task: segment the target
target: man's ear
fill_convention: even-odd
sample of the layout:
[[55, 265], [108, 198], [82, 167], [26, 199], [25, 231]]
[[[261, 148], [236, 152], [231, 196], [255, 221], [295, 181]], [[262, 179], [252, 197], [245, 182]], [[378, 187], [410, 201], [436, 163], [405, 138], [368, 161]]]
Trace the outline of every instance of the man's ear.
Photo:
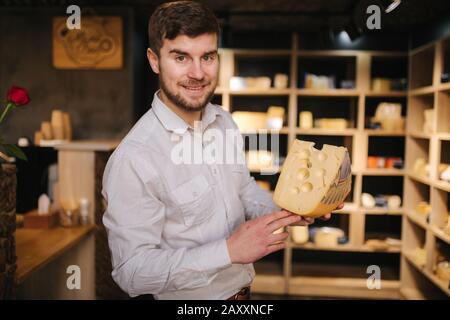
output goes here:
[[150, 65], [154, 73], [159, 74], [159, 59], [157, 55], [149, 48], [147, 50], [147, 57]]

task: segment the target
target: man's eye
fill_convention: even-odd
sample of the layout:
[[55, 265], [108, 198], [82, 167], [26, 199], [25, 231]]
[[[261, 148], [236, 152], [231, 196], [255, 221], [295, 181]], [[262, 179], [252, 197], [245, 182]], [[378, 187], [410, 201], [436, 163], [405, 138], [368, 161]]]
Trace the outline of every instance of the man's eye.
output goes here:
[[178, 62], [184, 62], [186, 59], [186, 57], [184, 56], [177, 56], [176, 59]]
[[209, 62], [214, 60], [214, 57], [211, 55], [207, 55], [203, 57], [203, 59], [205, 62]]

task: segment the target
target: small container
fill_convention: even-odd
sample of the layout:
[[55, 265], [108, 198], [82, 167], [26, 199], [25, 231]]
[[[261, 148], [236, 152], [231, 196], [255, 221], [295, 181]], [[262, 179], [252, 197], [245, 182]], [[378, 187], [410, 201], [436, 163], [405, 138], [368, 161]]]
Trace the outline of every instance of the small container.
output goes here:
[[61, 226], [66, 227], [75, 227], [79, 225], [80, 221], [80, 214], [78, 209], [72, 210], [68, 209], [61, 209], [59, 212], [59, 222]]

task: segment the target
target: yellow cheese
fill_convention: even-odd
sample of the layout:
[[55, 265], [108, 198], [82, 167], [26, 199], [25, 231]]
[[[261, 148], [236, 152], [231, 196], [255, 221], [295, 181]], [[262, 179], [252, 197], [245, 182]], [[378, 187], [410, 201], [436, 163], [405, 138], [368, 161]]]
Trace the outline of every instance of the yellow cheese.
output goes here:
[[315, 244], [319, 247], [336, 247], [338, 244], [339, 238], [343, 237], [345, 234], [343, 230], [337, 228], [323, 227], [318, 229], [317, 230], [314, 239]]
[[232, 113], [232, 117], [238, 127], [242, 131], [250, 130], [267, 129], [267, 113], [263, 112], [247, 112], [237, 111]]
[[351, 190], [351, 170], [350, 159], [346, 148], [328, 145], [324, 145], [321, 151], [313, 147], [315, 143], [305, 141], [295, 140], [283, 165], [281, 173], [274, 192], [274, 202], [280, 207], [302, 216], [317, 217], [322, 216], [334, 210], [338, 205], [342, 203]]
[[264, 190], [269, 191], [271, 190], [270, 185], [270, 183], [266, 181], [257, 180], [256, 182], [260, 188]]
[[294, 226], [292, 227], [291, 228], [291, 235], [293, 242], [297, 243], [298, 244], [303, 244], [308, 242], [309, 238], [309, 230], [308, 226]]
[[251, 150], [246, 153], [246, 158], [247, 168], [251, 171], [255, 172], [259, 171], [263, 172], [270, 171], [276, 171], [278, 170], [274, 163], [272, 152], [265, 150]]
[[315, 120], [315, 126], [318, 128], [324, 129], [343, 130], [347, 128], [347, 120], [343, 118], [321, 118], [323, 119], [319, 119]]

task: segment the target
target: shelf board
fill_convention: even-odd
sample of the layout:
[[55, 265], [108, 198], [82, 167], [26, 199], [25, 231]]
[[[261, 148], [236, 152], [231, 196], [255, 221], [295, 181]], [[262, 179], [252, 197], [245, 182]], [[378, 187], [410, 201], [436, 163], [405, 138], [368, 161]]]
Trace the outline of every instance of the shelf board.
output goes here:
[[285, 284], [285, 277], [281, 275], [274, 275], [256, 274], [256, 275], [252, 283], [252, 292], [257, 293], [280, 294], [284, 294], [286, 285]]
[[439, 91], [450, 91], [450, 82], [448, 83], [441, 83], [438, 87]]
[[432, 186], [432, 184], [431, 180], [427, 177], [423, 177], [413, 173], [409, 172], [408, 175], [410, 178], [416, 181], [429, 186]]
[[250, 96], [270, 96], [289, 95], [292, 91], [292, 90], [288, 88], [284, 89], [270, 88], [265, 89], [255, 88], [245, 88], [247, 89], [234, 90], [230, 90], [228, 91], [231, 96], [243, 96], [241, 95]]
[[405, 131], [392, 131], [373, 129], [364, 129], [364, 132], [368, 134], [370, 136], [401, 136], [399, 137], [405, 136]]
[[441, 140], [446, 141], [450, 141], [450, 132], [446, 133], [438, 133], [436, 134], [438, 139]]
[[400, 299], [399, 287], [401, 283], [397, 280], [381, 280], [381, 290], [371, 290], [367, 288], [367, 279], [336, 277], [323, 277], [301, 276], [297, 276], [295, 277], [291, 277], [288, 282], [288, 293], [290, 294], [311, 296], [328, 297], [342, 297], [363, 298], [396, 299]]
[[422, 132], [420, 131], [408, 131], [407, 134], [414, 138], [425, 139], [429, 139], [431, 138], [431, 134]]
[[430, 229], [435, 236], [439, 238], [443, 241], [447, 243], [448, 244], [450, 244], [450, 235], [447, 234], [442, 230], [438, 227], [433, 225], [429, 225]]
[[329, 247], [324, 247], [318, 246], [311, 242], [303, 244], [298, 244], [291, 242], [290, 247], [294, 249], [312, 250], [321, 251], [346, 252], [369, 252], [400, 253], [400, 248], [393, 247], [387, 250], [376, 250], [369, 246], [365, 245], [360, 246], [356, 246], [349, 244], [342, 244], [337, 246]]
[[309, 129], [296, 128], [294, 132], [298, 135], [307, 135], [328, 136], [352, 136], [355, 134], [357, 130], [355, 129], [336, 130], [328, 129], [313, 128]]
[[380, 91], [382, 92], [374, 91], [369, 91], [364, 94], [368, 97], [406, 97], [407, 95], [407, 91]]
[[400, 293], [405, 299], [410, 300], [425, 300], [426, 298], [426, 296], [419, 290], [411, 288], [401, 288], [400, 291]]
[[370, 215], [395, 215], [399, 216], [404, 214], [405, 210], [403, 208], [395, 209], [376, 208], [370, 209], [361, 208], [361, 209], [365, 214]]
[[361, 174], [365, 176], [403, 176], [405, 173], [406, 172], [402, 169], [366, 169], [361, 171]]
[[450, 290], [447, 283], [444, 281], [440, 279], [435, 275], [430, 272], [423, 267], [419, 266], [414, 260], [411, 253], [407, 252], [403, 252], [403, 254], [406, 259], [412, 265], [421, 273], [433, 283], [438, 287], [446, 294], [450, 297]]
[[445, 181], [439, 180], [435, 181], [433, 181], [433, 186], [441, 190], [448, 192], [450, 192], [450, 183]]
[[426, 230], [428, 229], [428, 224], [426, 220], [426, 218], [411, 210], [407, 210], [405, 214], [409, 219], [411, 221], [422, 228]]
[[307, 88], [309, 89], [302, 88], [304, 89], [297, 89], [297, 95], [302, 96], [314, 96], [333, 97], [337, 97], [341, 96], [346, 97], [355, 97], [359, 95], [359, 91], [355, 89], [313, 89]]
[[415, 96], [428, 95], [433, 94], [436, 90], [434, 86], [430, 85], [431, 86], [427, 86], [419, 88], [413, 89], [409, 91], [411, 96]]
[[231, 49], [235, 56], [240, 57], [245, 57], [243, 56], [252, 57], [269, 57], [286, 56], [290, 56], [293, 52], [289, 49], [267, 49], [269, 50], [263, 49]]
[[271, 129], [257, 129], [249, 130], [251, 129], [244, 130], [240, 130], [241, 134], [288, 134], [289, 132], [289, 128], [287, 127], [283, 127], [283, 128], [279, 130]]

